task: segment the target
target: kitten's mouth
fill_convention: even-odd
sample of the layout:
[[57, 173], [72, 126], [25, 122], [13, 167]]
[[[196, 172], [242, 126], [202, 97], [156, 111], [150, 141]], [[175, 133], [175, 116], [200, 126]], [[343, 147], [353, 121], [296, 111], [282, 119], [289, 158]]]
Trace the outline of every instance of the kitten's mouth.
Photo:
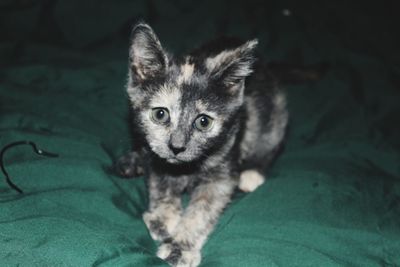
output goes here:
[[193, 161], [193, 159], [184, 155], [170, 155], [164, 158], [168, 163], [173, 164], [185, 164], [189, 163]]
[[183, 162], [175, 158], [168, 158], [165, 160], [169, 163], [174, 164], [184, 163]]
[[170, 157], [165, 159], [168, 163], [175, 164], [181, 164], [186, 163], [189, 161], [182, 160], [175, 157]]

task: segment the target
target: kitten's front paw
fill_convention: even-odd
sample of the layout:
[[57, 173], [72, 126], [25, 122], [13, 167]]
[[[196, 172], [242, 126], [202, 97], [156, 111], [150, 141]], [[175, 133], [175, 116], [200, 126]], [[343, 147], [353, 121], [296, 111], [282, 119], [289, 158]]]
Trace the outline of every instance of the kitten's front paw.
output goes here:
[[150, 212], [145, 212], [143, 215], [143, 220], [145, 223], [153, 240], [160, 241], [162, 241], [168, 237], [169, 237], [169, 235], [168, 231], [158, 215], [154, 213]]
[[140, 155], [136, 152], [130, 152], [126, 154], [119, 158], [115, 165], [115, 169], [118, 175], [119, 175], [126, 178], [130, 178], [140, 176], [144, 174], [144, 170], [142, 165], [141, 164], [140, 159]]
[[170, 266], [177, 267], [196, 267], [200, 264], [201, 260], [201, 255], [200, 251], [196, 250], [182, 250], [178, 244], [172, 243], [163, 243], [159, 248], [157, 254], [158, 257], [168, 262]]
[[201, 255], [200, 251], [182, 251], [182, 256], [180, 260], [178, 262], [177, 267], [196, 267], [200, 264], [201, 260]]
[[158, 257], [164, 260], [171, 254], [172, 248], [172, 244], [170, 243], [163, 243], [158, 249], [157, 253], [157, 257]]

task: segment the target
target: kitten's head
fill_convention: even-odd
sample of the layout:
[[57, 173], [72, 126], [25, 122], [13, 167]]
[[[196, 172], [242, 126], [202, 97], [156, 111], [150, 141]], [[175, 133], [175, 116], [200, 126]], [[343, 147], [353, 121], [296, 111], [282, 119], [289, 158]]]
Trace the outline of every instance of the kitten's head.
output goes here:
[[252, 73], [253, 52], [258, 40], [253, 40], [235, 48], [200, 56], [190, 55], [176, 60], [166, 52], [152, 29], [147, 24], [141, 23], [133, 28], [129, 54], [130, 65], [128, 85], [128, 93], [137, 118], [137, 122], [153, 152], [170, 163], [192, 162], [210, 155], [231, 138], [232, 131], [237, 128], [238, 112], [243, 103], [244, 79]]

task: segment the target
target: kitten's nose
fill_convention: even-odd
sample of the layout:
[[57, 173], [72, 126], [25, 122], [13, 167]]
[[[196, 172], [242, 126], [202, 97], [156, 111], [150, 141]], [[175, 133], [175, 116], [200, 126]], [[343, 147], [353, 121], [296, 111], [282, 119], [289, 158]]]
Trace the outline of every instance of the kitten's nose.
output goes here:
[[176, 155], [186, 150], [186, 147], [182, 146], [175, 146], [171, 144], [169, 144], [169, 147], [174, 154]]
[[187, 138], [184, 131], [180, 129], [174, 130], [170, 137], [169, 144], [170, 145], [168, 145], [172, 152], [176, 155], [186, 150], [186, 146], [185, 146], [187, 142], [186, 141]]

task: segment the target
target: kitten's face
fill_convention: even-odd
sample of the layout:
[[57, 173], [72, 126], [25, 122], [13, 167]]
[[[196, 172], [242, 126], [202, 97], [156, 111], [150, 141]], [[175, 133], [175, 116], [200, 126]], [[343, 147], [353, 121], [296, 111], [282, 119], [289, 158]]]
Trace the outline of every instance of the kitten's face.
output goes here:
[[244, 78], [251, 73], [251, 64], [253, 60], [250, 54], [255, 46], [257, 41], [249, 42], [236, 49], [225, 51], [207, 58], [194, 58], [189, 56], [178, 62], [164, 52], [159, 41], [149, 26], [145, 24], [139, 24], [133, 31], [130, 59], [131, 69], [129, 74], [128, 91], [133, 108], [137, 113], [139, 125], [152, 151], [168, 162], [176, 164], [195, 161], [208, 156], [214, 149], [225, 141], [237, 121], [237, 112], [243, 102]]
[[213, 139], [219, 137], [223, 129], [224, 122], [228, 119], [227, 115], [217, 109], [209, 103], [198, 97], [192, 97], [179, 86], [170, 84], [166, 84], [159, 86], [162, 87], [149, 98], [149, 104], [140, 111], [140, 120], [146, 134], [146, 138], [152, 150], [162, 158], [166, 159], [169, 163], [190, 162], [199, 158], [205, 155], [215, 141]]

